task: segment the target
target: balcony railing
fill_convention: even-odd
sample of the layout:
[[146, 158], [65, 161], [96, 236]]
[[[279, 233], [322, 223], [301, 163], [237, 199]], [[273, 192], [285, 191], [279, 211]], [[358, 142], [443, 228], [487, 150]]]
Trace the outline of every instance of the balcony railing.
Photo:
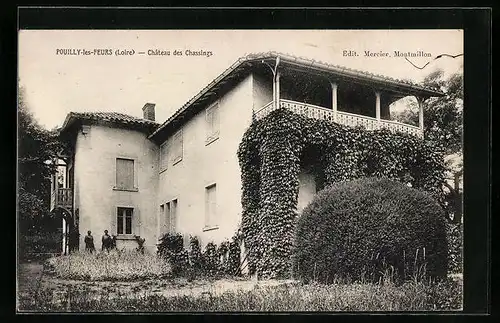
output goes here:
[[[406, 124], [391, 120], [378, 119], [371, 117], [365, 116], [339, 111], [335, 112], [331, 109], [326, 108], [319, 106], [288, 100], [281, 99], [280, 102], [279, 107], [310, 118], [321, 120], [325, 120], [330, 122], [334, 122], [352, 127], [361, 126], [368, 130], [375, 130], [385, 128], [395, 132], [401, 132], [410, 134], [421, 137], [424, 136], [420, 128], [416, 126]], [[263, 118], [276, 109], [272, 101], [254, 113], [254, 117], [258, 120]]]
[[54, 190], [53, 190], [51, 194], [51, 198], [50, 209], [51, 211], [58, 207], [71, 208], [72, 206], [72, 189], [70, 188], [58, 188]]

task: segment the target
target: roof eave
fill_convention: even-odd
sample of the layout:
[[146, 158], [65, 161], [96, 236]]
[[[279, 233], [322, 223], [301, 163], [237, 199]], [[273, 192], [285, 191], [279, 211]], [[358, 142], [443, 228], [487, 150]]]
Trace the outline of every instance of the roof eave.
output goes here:
[[380, 75], [369, 73], [367, 74], [360, 71], [353, 70], [346, 67], [335, 66], [319, 62], [272, 51], [267, 53], [250, 54], [240, 58], [187, 102], [147, 137], [151, 140], [168, 125], [184, 113], [187, 109], [201, 98], [215, 86], [239, 67], [244, 64], [267, 59], [275, 59], [279, 56], [281, 61], [290, 64], [295, 64], [305, 68], [310, 68], [321, 69], [329, 73], [337, 74], [352, 78], [357, 78], [362, 80], [376, 82], [385, 85], [390, 85], [396, 88], [399, 87], [404, 89], [403, 93], [407, 93], [410, 95], [419, 95], [425, 97], [437, 97], [446, 95], [442, 92], [411, 84], [409, 84], [393, 79], [384, 77]]

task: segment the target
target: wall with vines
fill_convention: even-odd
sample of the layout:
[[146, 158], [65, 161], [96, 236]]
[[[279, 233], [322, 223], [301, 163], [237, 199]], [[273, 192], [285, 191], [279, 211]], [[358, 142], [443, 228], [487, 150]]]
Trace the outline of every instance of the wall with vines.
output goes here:
[[439, 202], [443, 202], [442, 182], [444, 181], [444, 166], [443, 151], [431, 143], [411, 135], [401, 133], [395, 134], [387, 130], [367, 131], [361, 128], [353, 128], [334, 123], [304, 117], [283, 109], [271, 112], [267, 117], [253, 123], [245, 133], [239, 147], [238, 152], [242, 181], [242, 233], [248, 255], [248, 267], [251, 274], [257, 272], [260, 277], [274, 278], [288, 276], [290, 272], [290, 256], [297, 213], [297, 205], [299, 186], [298, 176], [302, 168], [308, 167], [314, 171], [320, 188], [336, 182], [368, 176], [386, 177], [400, 180], [432, 194]]

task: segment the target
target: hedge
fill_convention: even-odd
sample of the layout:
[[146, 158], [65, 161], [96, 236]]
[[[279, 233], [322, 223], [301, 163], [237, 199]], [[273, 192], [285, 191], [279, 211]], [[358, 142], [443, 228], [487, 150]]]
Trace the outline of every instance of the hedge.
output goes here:
[[238, 232], [229, 240], [222, 242], [218, 245], [213, 242], [208, 242], [202, 250], [198, 237], [194, 236], [189, 236], [189, 248], [185, 249], [183, 244], [184, 238], [182, 234], [178, 233], [164, 233], [160, 239], [157, 251], [158, 255], [169, 263], [172, 268], [172, 275], [177, 276], [187, 276], [191, 278], [195, 276], [237, 276], [241, 275], [240, 261], [241, 245], [241, 238]]
[[338, 182], [369, 176], [394, 178], [431, 193], [433, 197], [441, 203], [444, 201], [442, 187], [445, 169], [442, 148], [415, 136], [402, 133], [392, 133], [387, 130], [368, 131], [358, 128], [353, 128], [322, 120], [317, 120], [299, 115], [284, 109], [277, 109], [261, 120], [254, 121], [244, 134], [238, 150], [238, 157], [241, 170], [242, 192], [242, 232], [245, 245], [248, 251], [249, 271], [270, 278], [290, 275], [290, 253], [297, 214], [297, 202], [299, 187], [298, 175], [302, 167], [308, 166], [316, 170], [317, 182], [325, 186]]
[[324, 282], [332, 282], [339, 277], [359, 280], [378, 281], [385, 271], [396, 279], [431, 277], [444, 278], [447, 273], [447, 256], [446, 221], [443, 208], [427, 193], [411, 188], [400, 182], [387, 179], [365, 178], [335, 184], [319, 192], [312, 202], [305, 208], [297, 223], [292, 254], [294, 276], [307, 280], [313, 279]]

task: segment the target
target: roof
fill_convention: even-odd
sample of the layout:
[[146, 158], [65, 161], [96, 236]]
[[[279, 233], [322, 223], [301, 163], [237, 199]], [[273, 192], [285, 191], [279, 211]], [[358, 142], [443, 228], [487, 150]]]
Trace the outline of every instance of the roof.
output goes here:
[[114, 112], [70, 112], [67, 116], [61, 128], [61, 132], [62, 131], [70, 126], [74, 122], [77, 120], [96, 121], [104, 121], [131, 127], [136, 128], [148, 129], [151, 131], [158, 127], [159, 123], [150, 120], [134, 117], [126, 114]]
[[330, 74], [334, 76], [347, 78], [355, 81], [373, 84], [377, 84], [408, 95], [419, 95], [427, 97], [438, 96], [444, 96], [443, 92], [436, 88], [427, 87], [408, 81], [348, 68], [310, 59], [277, 52], [266, 52], [246, 55], [240, 58], [199, 92], [179, 109], [153, 132], [149, 137], [154, 137], [172, 123], [184, 117], [190, 109], [195, 108], [197, 104], [202, 103], [216, 95], [217, 90], [223, 85], [232, 79], [240, 75], [256, 64], [260, 64], [267, 59], [276, 59], [278, 56], [280, 60], [280, 65], [293, 66], [311, 70], [315, 70]]

